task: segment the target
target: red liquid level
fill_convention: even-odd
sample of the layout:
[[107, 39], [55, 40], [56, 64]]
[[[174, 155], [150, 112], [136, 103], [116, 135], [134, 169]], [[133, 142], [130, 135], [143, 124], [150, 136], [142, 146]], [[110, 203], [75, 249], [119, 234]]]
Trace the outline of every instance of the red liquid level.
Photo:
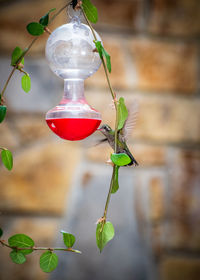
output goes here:
[[101, 122], [101, 120], [91, 119], [68, 118], [63, 118], [61, 119], [47, 119], [46, 121], [50, 129], [56, 134], [60, 137], [64, 139], [73, 141], [77, 140], [81, 140], [89, 136], [90, 135], [97, 129]]

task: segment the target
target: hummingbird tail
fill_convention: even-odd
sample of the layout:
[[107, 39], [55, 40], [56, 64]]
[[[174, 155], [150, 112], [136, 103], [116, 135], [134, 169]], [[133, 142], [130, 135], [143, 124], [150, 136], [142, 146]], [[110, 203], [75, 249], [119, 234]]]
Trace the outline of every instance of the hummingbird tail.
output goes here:
[[139, 165], [138, 162], [133, 158], [135, 157], [130, 158], [132, 159], [132, 162], [128, 165], [132, 165], [133, 163], [134, 166], [138, 166]]
[[139, 164], [138, 163], [133, 156], [130, 151], [126, 151], [128, 155], [131, 159], [131, 162], [127, 165], [132, 166], [130, 165], [138, 166]]

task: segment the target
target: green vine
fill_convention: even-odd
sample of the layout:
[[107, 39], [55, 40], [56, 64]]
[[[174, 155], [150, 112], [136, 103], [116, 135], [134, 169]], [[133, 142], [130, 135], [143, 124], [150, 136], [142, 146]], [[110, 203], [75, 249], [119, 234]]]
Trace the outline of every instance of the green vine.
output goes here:
[[72, 248], [75, 242], [75, 236], [69, 233], [62, 231], [61, 232], [63, 236], [63, 240], [64, 244], [67, 247], [63, 248], [59, 248], [39, 247], [35, 246], [35, 244], [32, 238], [24, 234], [16, 234], [12, 236], [8, 239], [8, 243], [4, 240], [1, 239], [4, 230], [0, 229], [0, 244], [10, 249], [11, 249], [10, 256], [11, 260], [15, 263], [18, 264], [22, 264], [26, 261], [27, 255], [33, 253], [31, 252], [40, 250], [45, 251], [40, 257], [40, 268], [45, 272], [50, 272], [54, 270], [57, 266], [58, 262], [58, 256], [53, 252], [56, 251], [64, 251], [78, 253], [80, 254], [81, 252]]
[[[133, 164], [137, 165], [137, 163], [129, 151], [123, 136], [123, 130], [125, 127], [128, 116], [128, 111], [122, 97], [118, 100], [110, 81], [109, 74], [111, 71], [111, 60], [110, 56], [104, 48], [100, 40], [98, 41], [94, 30], [91, 23], [96, 23], [98, 20], [97, 8], [92, 4], [90, 0], [77, 1], [73, 0], [69, 1], [56, 13], [54, 8], [50, 10], [37, 22], [32, 22], [27, 25], [27, 30], [31, 35], [35, 37], [27, 48], [23, 50], [19, 47], [15, 48], [12, 54], [11, 65], [13, 68], [0, 94], [0, 124], [5, 118], [7, 110], [4, 99], [4, 95], [10, 80], [16, 70], [17, 70], [24, 74], [21, 80], [21, 86], [25, 92], [29, 92], [31, 88], [31, 80], [29, 74], [23, 70], [24, 66], [24, 58], [33, 45], [44, 32], [51, 34], [51, 32], [48, 26], [65, 8], [71, 4], [75, 10], [80, 9], [82, 12], [86, 21], [90, 28], [94, 38], [94, 43], [96, 47], [94, 51], [98, 52], [101, 59], [110, 92], [114, 103], [116, 115], [115, 120], [115, 128], [113, 131], [108, 125], [104, 125], [99, 129], [106, 137], [114, 152], [110, 157], [113, 166], [113, 170], [109, 189], [102, 217], [98, 221], [96, 231], [96, 242], [98, 247], [101, 252], [106, 244], [114, 237], [114, 227], [111, 222], [107, 221], [107, 214], [112, 192], [113, 194], [119, 189], [118, 174], [120, 166], [132, 165]], [[42, 250], [46, 251], [40, 256], [40, 267], [45, 272], [50, 272], [56, 268], [58, 263], [58, 258], [54, 251], [66, 251], [80, 253], [80, 251], [71, 248], [75, 241], [75, 237], [71, 234], [62, 231], [64, 244], [68, 248], [56, 248], [36, 247], [33, 240], [25, 234], [17, 234], [9, 238], [7, 244], [4, 240], [0, 239], [0, 244], [9, 248], [12, 250], [10, 256], [13, 262], [20, 264], [26, 262], [26, 255], [38, 250]], [[8, 170], [11, 170], [13, 166], [13, 162], [12, 153], [5, 148], [1, 147], [1, 158], [3, 163]], [[0, 228], [0, 237], [2, 236], [3, 232]], [[51, 13], [55, 14], [50, 18]]]

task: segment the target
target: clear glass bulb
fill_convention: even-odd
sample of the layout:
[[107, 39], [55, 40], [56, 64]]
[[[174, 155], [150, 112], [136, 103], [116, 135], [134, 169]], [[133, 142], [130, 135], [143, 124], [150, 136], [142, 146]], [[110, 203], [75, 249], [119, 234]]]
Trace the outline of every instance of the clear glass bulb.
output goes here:
[[[48, 125], [52, 131], [62, 138], [68, 140], [80, 140], [85, 138], [92, 134], [97, 129], [101, 122], [101, 114], [90, 106], [87, 102], [84, 96], [84, 79], [90, 76], [98, 70], [101, 64], [101, 60], [98, 53], [94, 51], [95, 47], [93, 35], [89, 27], [81, 22], [79, 17], [74, 16], [70, 23], [61, 26], [54, 31], [50, 35], [46, 45], [46, 56], [49, 63], [50, 67], [55, 74], [64, 79], [64, 95], [60, 103], [55, 107], [47, 112], [46, 119]], [[98, 34], [95, 33], [99, 41], [101, 40]]]
[[[88, 25], [82, 24], [78, 16], [74, 16], [70, 23], [62, 25], [52, 32], [48, 39], [46, 46], [46, 57], [49, 63], [50, 67], [55, 74], [64, 79], [70, 79], [74, 78], [85, 79], [95, 73], [99, 69], [101, 62], [98, 52], [94, 52], [95, 46], [94, 41], [93, 43], [94, 37]], [[99, 35], [95, 32], [97, 39], [101, 42]]]

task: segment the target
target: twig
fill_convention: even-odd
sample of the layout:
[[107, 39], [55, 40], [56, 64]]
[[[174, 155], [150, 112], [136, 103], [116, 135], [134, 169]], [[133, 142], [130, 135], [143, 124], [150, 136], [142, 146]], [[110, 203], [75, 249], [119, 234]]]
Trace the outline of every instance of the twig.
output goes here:
[[14, 250], [20, 251], [21, 250], [31, 250], [35, 251], [40, 250], [58, 251], [66, 251], [78, 253], [82, 253], [78, 250], [77, 250], [70, 248], [59, 248], [55, 247], [57, 248], [43, 247], [35, 247], [37, 246], [22, 248], [23, 247], [11, 246], [3, 240], [0, 240], [0, 242], [2, 245]]
[[[116, 94], [113, 89], [110, 81], [108, 72], [105, 61], [104, 57], [102, 57], [100, 56], [103, 66], [106, 78], [110, 91], [112, 98], [114, 102], [116, 112], [115, 127], [115, 143], [114, 152], [117, 153], [118, 134], [118, 128], [117, 130], [118, 124], [118, 110]], [[107, 212], [112, 190], [112, 184], [113, 176], [115, 175], [116, 165], [114, 165], [113, 168], [112, 178], [111, 179], [109, 191], [108, 193], [104, 211], [104, 214], [102, 218], [102, 229], [106, 221]], [[95, 40], [96, 42], [97, 40], [97, 38], [94, 30], [84, 11], [82, 7], [81, 8], [82, 12], [86, 21], [90, 28], [92, 33]]]
[[53, 16], [52, 17], [49, 21], [49, 24], [53, 22], [56, 17], [68, 6], [71, 4], [72, 0], [71, 0], [66, 3], [68, 4], [66, 4], [61, 8], [59, 9], [57, 13], [53, 14], [55, 15]]

